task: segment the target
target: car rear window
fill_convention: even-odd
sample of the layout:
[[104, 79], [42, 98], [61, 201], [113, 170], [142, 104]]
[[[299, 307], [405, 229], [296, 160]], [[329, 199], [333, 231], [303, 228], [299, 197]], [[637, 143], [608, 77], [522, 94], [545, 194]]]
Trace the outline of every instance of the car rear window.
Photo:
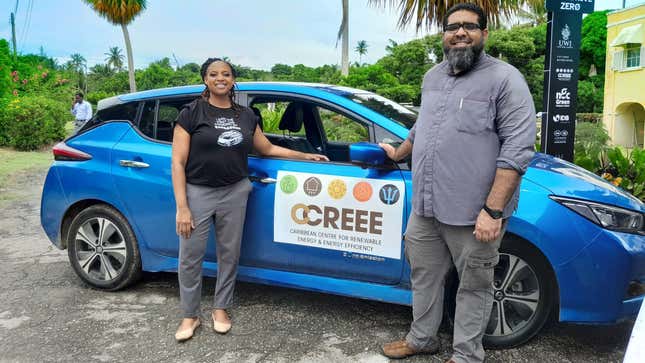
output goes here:
[[137, 101], [128, 103], [117, 105], [98, 111], [94, 119], [94, 124], [100, 123], [113, 120], [128, 120], [134, 123], [136, 117], [138, 106]]

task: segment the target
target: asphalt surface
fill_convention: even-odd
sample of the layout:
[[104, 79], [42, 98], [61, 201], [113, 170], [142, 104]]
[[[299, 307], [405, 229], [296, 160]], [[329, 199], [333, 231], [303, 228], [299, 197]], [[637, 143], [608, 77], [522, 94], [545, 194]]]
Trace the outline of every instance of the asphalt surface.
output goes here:
[[[192, 340], [181, 344], [174, 341], [174, 333], [179, 321], [177, 275], [166, 273], [145, 274], [140, 282], [124, 291], [111, 293], [95, 290], [86, 286], [77, 278], [67, 260], [67, 253], [52, 246], [39, 225], [40, 196], [45, 170], [17, 175], [0, 192], [13, 197], [0, 206], [0, 362], [330, 362], [389, 362], [379, 353], [381, 344], [405, 336], [411, 317], [411, 310], [407, 307], [282, 288], [245, 283], [238, 283], [235, 303], [231, 313], [234, 325], [230, 333], [224, 336], [214, 334], [209, 316], [215, 279], [205, 279], [202, 300], [202, 325]], [[487, 362], [621, 362], [634, 321], [630, 321], [612, 326], [586, 326], [555, 324], [548, 327], [529, 343], [519, 348], [487, 352]], [[403, 362], [442, 362], [450, 357], [450, 334], [444, 331], [440, 333], [443, 348], [438, 355], [409, 358]]]

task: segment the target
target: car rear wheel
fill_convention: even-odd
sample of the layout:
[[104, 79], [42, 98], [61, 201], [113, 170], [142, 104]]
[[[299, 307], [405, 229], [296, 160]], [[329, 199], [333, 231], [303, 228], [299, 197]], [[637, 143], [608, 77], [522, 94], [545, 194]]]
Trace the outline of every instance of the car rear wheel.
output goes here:
[[[516, 238], [512, 236], [506, 236], [502, 242], [500, 249], [500, 260], [494, 271], [493, 292], [493, 304], [490, 318], [483, 339], [484, 347], [494, 349], [511, 348], [525, 343], [535, 336], [549, 319], [557, 294], [557, 287], [554, 276], [548, 262], [542, 254], [528, 242]], [[459, 285], [454, 272], [446, 283], [446, 310], [449, 326], [452, 328], [455, 308], [455, 296]]]
[[124, 288], [136, 281], [141, 275], [141, 262], [136, 239], [132, 230], [126, 219], [115, 209], [106, 205], [93, 205], [79, 213], [73, 220], [67, 235], [67, 246], [70, 262], [77, 275], [86, 283], [93, 287], [112, 291]]

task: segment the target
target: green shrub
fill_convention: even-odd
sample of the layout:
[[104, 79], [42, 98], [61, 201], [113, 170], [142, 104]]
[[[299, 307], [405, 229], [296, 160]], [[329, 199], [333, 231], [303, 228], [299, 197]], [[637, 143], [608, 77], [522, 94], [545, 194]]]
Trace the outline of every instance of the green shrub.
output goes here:
[[363, 141], [368, 141], [369, 139], [368, 133], [366, 129], [357, 123], [350, 120], [340, 115], [335, 115], [328, 117], [322, 117], [323, 125], [328, 141], [332, 141], [352, 143]]
[[260, 104], [254, 106], [259, 108], [262, 116], [263, 126], [263, 131], [266, 133], [279, 134], [283, 132], [279, 129], [279, 125], [282, 115], [286, 109], [283, 103], [276, 103], [274, 109], [269, 109], [266, 104]]
[[0, 39], [0, 98], [10, 95], [13, 88], [11, 75], [11, 59], [9, 51], [9, 46], [7, 41], [3, 39]]
[[6, 122], [7, 117], [6, 117], [8, 102], [9, 104], [9, 97], [5, 98], [0, 98], [0, 146], [5, 146], [8, 144], [8, 140]]
[[95, 111], [97, 103], [101, 100], [109, 97], [114, 96], [114, 94], [103, 91], [97, 91], [93, 92], [89, 92], [85, 97], [85, 99], [93, 105], [93, 108]]
[[419, 97], [420, 91], [420, 87], [416, 87], [411, 85], [400, 85], [391, 87], [379, 88], [376, 93], [383, 96], [396, 102], [403, 103], [413, 103]]
[[641, 148], [634, 148], [631, 152], [627, 151], [624, 152], [620, 147], [616, 147], [608, 151], [608, 158], [611, 164], [608, 172], [603, 174], [603, 177], [611, 182], [615, 185], [620, 187], [626, 190], [641, 200], [645, 202], [645, 150]]
[[70, 117], [66, 105], [61, 102], [54, 101], [42, 96], [29, 96], [27, 97], [14, 98], [8, 102], [2, 117], [4, 125], [3, 129], [6, 130], [6, 144], [18, 150], [34, 150], [58, 140], [62, 140], [65, 136], [65, 132], [64, 127], [66, 122]]
[[609, 137], [601, 122], [578, 122], [576, 126], [574, 148], [574, 163], [592, 172], [599, 174], [603, 172], [607, 166], [606, 158], [607, 144]]
[[576, 121], [578, 124], [582, 122], [601, 123], [602, 123], [603, 115], [602, 113], [576, 113]]

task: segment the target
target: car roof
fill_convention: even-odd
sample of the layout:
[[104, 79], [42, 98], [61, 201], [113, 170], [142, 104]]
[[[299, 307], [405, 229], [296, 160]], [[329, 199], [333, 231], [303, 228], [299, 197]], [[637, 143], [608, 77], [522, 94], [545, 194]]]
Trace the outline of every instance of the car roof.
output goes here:
[[[370, 92], [348, 87], [319, 83], [289, 82], [237, 82], [238, 91], [268, 91], [266, 90], [289, 92], [301, 92], [306, 89], [311, 90], [321, 90], [340, 95], [366, 93]], [[204, 84], [163, 88], [149, 90], [119, 95], [106, 99], [100, 100], [97, 106], [98, 110], [122, 103], [156, 98], [198, 94], [204, 90]]]

